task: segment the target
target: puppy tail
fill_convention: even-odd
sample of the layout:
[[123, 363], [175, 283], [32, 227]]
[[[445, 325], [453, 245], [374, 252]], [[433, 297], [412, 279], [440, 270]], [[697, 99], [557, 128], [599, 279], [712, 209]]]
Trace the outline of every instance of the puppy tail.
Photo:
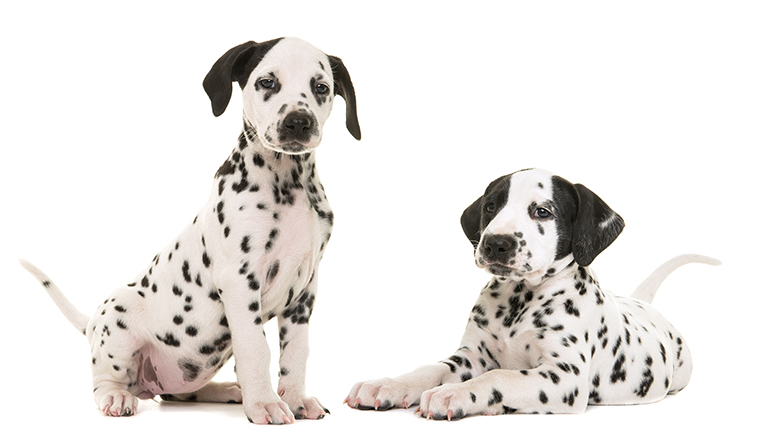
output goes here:
[[86, 334], [86, 329], [89, 319], [87, 316], [74, 307], [74, 305], [67, 299], [56, 285], [39, 269], [28, 261], [20, 259], [20, 264], [28, 271], [42, 284], [46, 291], [64, 315], [80, 333]]
[[635, 289], [631, 297], [648, 303], [651, 303], [662, 282], [676, 269], [686, 264], [693, 263], [701, 263], [716, 266], [722, 264], [720, 261], [710, 257], [694, 254], [685, 254], [670, 259], [659, 267]]

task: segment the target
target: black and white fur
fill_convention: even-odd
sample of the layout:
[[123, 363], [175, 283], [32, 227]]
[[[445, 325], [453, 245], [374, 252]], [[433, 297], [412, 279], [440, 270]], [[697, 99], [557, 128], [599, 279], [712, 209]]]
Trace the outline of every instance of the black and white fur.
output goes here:
[[[215, 116], [222, 115], [231, 97], [233, 82], [238, 82], [243, 93], [244, 129], [232, 153], [216, 173], [210, 198], [192, 222], [129, 284], [112, 292], [90, 319], [75, 309], [46, 275], [26, 261], [21, 262], [43, 285], [67, 318], [90, 341], [95, 402], [106, 415], [119, 416], [135, 414], [139, 399], [149, 399], [161, 394], [164, 399], [243, 403], [246, 416], [254, 423], [293, 423], [295, 418], [320, 419], [328, 412], [315, 398], [306, 396], [304, 384], [308, 349], [308, 325], [317, 290], [318, 266], [332, 231], [333, 215], [315, 166], [314, 149], [320, 144], [323, 127], [337, 94], [346, 100], [347, 128], [356, 139], [360, 139], [354, 89], [347, 70], [339, 58], [326, 55], [301, 39], [283, 38], [260, 43], [248, 42], [230, 49], [213, 66], [203, 82]], [[270, 353], [262, 325], [273, 318], [278, 319], [280, 343], [280, 374], [277, 392], [273, 390], [269, 374]], [[238, 383], [208, 382], [234, 353]]]
[[531, 169], [507, 175], [492, 182], [483, 194], [461, 216], [462, 229], [475, 247], [475, 264], [494, 275], [481, 293], [471, 313], [461, 344], [455, 354], [440, 363], [422, 367], [405, 375], [355, 384], [345, 402], [352, 408], [381, 410], [418, 404], [421, 417], [452, 420], [475, 414], [536, 413], [581, 413], [590, 404], [618, 405], [654, 402], [683, 389], [690, 379], [693, 361], [682, 335], [649, 304], [663, 279], [678, 266], [691, 262], [719, 264], [715, 259], [694, 255], [679, 256], [659, 268], [629, 298], [617, 297], [599, 287], [596, 276], [588, 266], [623, 230], [623, 219], [590, 190], [542, 170]]

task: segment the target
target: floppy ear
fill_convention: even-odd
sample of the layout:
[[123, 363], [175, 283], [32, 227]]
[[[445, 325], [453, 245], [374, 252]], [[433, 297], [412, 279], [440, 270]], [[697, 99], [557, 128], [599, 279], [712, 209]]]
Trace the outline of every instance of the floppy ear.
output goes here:
[[341, 59], [337, 57], [328, 55], [333, 75], [335, 87], [335, 93], [345, 99], [346, 109], [346, 124], [347, 128], [353, 137], [357, 140], [361, 140], [361, 133], [358, 118], [356, 104], [356, 98], [354, 88], [349, 74]]
[[581, 184], [574, 184], [578, 197], [578, 211], [573, 225], [572, 246], [573, 256], [580, 266], [587, 266], [605, 249], [617, 238], [624, 228], [624, 220], [593, 192]]
[[203, 84], [204, 89], [211, 101], [213, 114], [218, 117], [225, 111], [232, 95], [232, 82], [238, 82], [243, 89], [252, 70], [256, 67], [263, 57], [280, 39], [276, 39], [265, 42], [259, 43], [250, 41], [234, 47], [229, 50], [216, 61], [204, 79]]
[[482, 196], [481, 196], [466, 209], [465, 209], [460, 218], [460, 223], [465, 234], [475, 249], [479, 243], [481, 234], [480, 227]]

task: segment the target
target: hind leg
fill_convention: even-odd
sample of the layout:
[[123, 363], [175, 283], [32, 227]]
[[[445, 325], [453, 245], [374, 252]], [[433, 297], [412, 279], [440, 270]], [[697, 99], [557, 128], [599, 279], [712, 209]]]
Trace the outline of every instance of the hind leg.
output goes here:
[[203, 402], [226, 403], [242, 403], [242, 393], [239, 382], [217, 382], [211, 381], [199, 390], [191, 393], [181, 394], [167, 394], [161, 395], [161, 400], [172, 401], [192, 401]]
[[692, 356], [688, 347], [679, 333], [676, 333], [677, 335], [674, 340], [674, 344], [673, 348], [675, 352], [672, 365], [673, 365], [674, 369], [673, 381], [668, 394], [674, 394], [684, 389], [689, 384], [693, 366]]
[[138, 372], [143, 360], [142, 348], [145, 343], [131, 333], [129, 325], [131, 321], [127, 318], [125, 305], [114, 305], [113, 299], [101, 305], [102, 311], [99, 318], [94, 318], [87, 330], [87, 335], [90, 341], [92, 357], [93, 390], [96, 403], [103, 413], [110, 416], [130, 416], [135, 414], [138, 404], [138, 398], [153, 398], [152, 394], [145, 391], [138, 382]]
[[138, 398], [136, 378], [139, 362], [135, 357], [125, 358], [117, 353], [107, 353], [93, 358], [93, 382], [95, 402], [104, 414], [111, 416], [130, 416], [135, 414], [138, 406]]

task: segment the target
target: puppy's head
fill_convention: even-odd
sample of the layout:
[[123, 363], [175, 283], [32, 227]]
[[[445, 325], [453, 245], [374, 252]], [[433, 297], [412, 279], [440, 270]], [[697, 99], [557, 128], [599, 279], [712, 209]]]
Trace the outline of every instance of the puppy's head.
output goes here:
[[346, 104], [346, 127], [358, 141], [361, 135], [357, 114], [354, 88], [347, 70], [339, 58], [325, 54], [306, 42], [296, 38], [282, 38], [260, 43], [250, 41], [232, 48], [216, 61], [204, 80], [203, 86], [211, 101], [214, 115], [219, 117], [225, 110], [232, 94], [232, 82], [238, 82], [243, 92], [243, 106], [245, 119], [268, 149], [289, 154], [298, 154], [314, 150], [321, 143], [323, 126], [330, 114], [335, 95], [344, 97]]
[[488, 186], [484, 194], [464, 211], [461, 218], [461, 225], [466, 235], [474, 245], [476, 265], [499, 277], [526, 279], [535, 283], [551, 272], [553, 263], [571, 256], [580, 266], [587, 266], [608, 246], [617, 238], [624, 226], [624, 220], [606, 205], [598, 196], [581, 184], [573, 184], [562, 178], [542, 170], [532, 169], [515, 172], [497, 179]]

